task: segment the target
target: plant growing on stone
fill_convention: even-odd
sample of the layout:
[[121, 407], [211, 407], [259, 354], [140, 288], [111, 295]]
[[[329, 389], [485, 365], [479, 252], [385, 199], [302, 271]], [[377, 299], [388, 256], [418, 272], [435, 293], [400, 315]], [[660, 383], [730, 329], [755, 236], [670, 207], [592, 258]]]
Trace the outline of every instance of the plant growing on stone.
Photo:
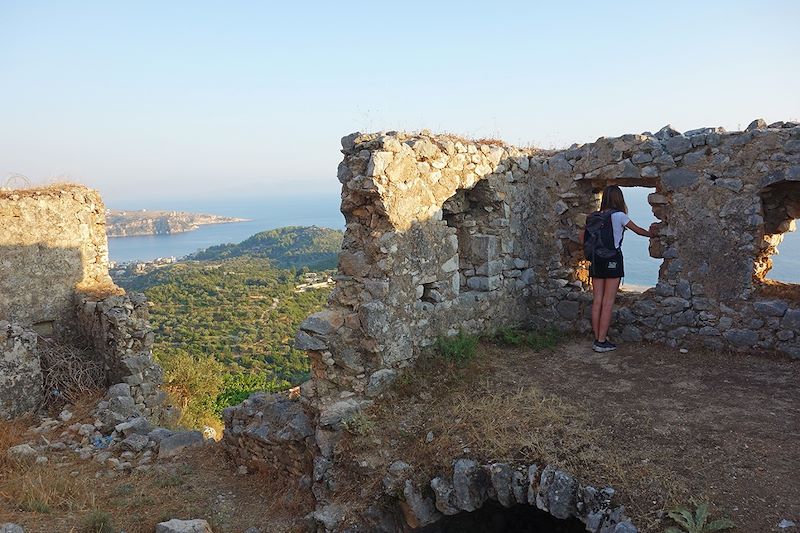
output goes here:
[[710, 516], [707, 502], [696, 505], [694, 513], [685, 508], [676, 509], [668, 512], [668, 516], [678, 524], [680, 528], [672, 526], [667, 529], [665, 533], [712, 533], [734, 528], [735, 526], [733, 522], [726, 518], [717, 519], [709, 522]]
[[440, 337], [437, 339], [436, 348], [440, 356], [459, 365], [464, 365], [475, 357], [478, 341], [478, 337], [473, 335], [469, 335], [461, 330], [456, 336], [448, 337]]
[[370, 434], [374, 430], [375, 422], [364, 413], [360, 412], [341, 422], [345, 429], [349, 432], [356, 435], [363, 436]]

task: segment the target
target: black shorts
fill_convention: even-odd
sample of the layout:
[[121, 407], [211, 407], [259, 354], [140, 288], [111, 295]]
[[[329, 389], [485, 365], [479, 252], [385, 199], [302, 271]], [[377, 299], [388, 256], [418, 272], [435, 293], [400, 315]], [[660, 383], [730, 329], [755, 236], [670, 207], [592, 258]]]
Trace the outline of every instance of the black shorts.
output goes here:
[[620, 278], [624, 277], [624, 265], [623, 256], [620, 250], [615, 257], [608, 259], [597, 259], [593, 261], [589, 268], [589, 276], [593, 278], [603, 279], [616, 278]]

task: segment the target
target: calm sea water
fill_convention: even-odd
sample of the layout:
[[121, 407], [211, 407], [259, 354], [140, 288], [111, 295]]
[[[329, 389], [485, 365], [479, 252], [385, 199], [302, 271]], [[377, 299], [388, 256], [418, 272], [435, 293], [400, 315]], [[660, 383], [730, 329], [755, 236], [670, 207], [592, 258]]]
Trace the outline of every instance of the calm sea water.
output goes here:
[[[121, 209], [172, 209], [252, 219], [248, 222], [203, 226], [195, 231], [170, 235], [114, 238], [109, 239], [110, 259], [117, 262], [154, 259], [160, 257], [182, 257], [205, 247], [225, 243], [237, 243], [260, 231], [293, 225], [314, 225], [339, 229], [344, 229], [344, 219], [339, 211], [340, 197], [336, 194], [301, 197], [229, 199], [210, 202], [168, 201], [163, 199], [148, 206], [112, 206]], [[623, 245], [625, 256], [626, 284], [646, 287], [656, 285], [661, 260], [652, 258], [648, 255], [648, 240], [627, 230]], [[800, 284], [800, 231], [787, 234], [779, 249], [779, 255], [774, 258], [775, 265], [769, 278]], [[651, 190], [643, 188], [627, 188], [625, 193], [631, 219], [645, 229], [656, 220], [645, 198]]]

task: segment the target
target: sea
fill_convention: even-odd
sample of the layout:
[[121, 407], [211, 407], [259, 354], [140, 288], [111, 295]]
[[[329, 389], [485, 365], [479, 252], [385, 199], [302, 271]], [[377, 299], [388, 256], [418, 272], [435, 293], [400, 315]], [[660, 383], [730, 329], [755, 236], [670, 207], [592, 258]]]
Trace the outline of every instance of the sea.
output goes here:
[[[117, 263], [172, 257], [181, 258], [198, 250], [223, 243], [238, 243], [258, 232], [286, 226], [308, 226], [313, 225], [343, 230], [345, 225], [344, 218], [339, 210], [340, 198], [338, 194], [318, 194], [312, 195], [259, 198], [232, 198], [202, 201], [160, 199], [151, 205], [135, 206], [130, 205], [110, 206], [116, 209], [163, 209], [212, 214], [249, 219], [245, 222], [202, 226], [194, 231], [167, 235], [109, 238], [109, 258]], [[626, 275], [622, 286], [632, 290], [640, 290], [656, 285], [661, 260], [649, 257], [647, 239], [626, 230], [623, 245]], [[768, 277], [779, 281], [800, 283], [800, 230], [786, 234], [779, 248], [779, 254], [773, 258], [774, 266]], [[638, 225], [646, 228], [656, 220], [646, 198], [651, 190], [644, 188], [631, 188], [624, 191], [631, 219]]]

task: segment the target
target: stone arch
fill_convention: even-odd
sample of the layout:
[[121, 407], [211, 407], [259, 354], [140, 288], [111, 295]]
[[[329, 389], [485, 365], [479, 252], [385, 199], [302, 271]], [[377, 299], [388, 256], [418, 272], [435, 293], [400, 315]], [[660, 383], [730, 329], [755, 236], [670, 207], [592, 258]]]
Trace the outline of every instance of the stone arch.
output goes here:
[[795, 220], [800, 218], [800, 170], [796, 178], [786, 177], [777, 181], [770, 183], [761, 189], [760, 194], [763, 217], [763, 234], [759, 243], [760, 245], [756, 253], [754, 268], [754, 278], [755, 282], [761, 282], [765, 279], [773, 265], [772, 257], [778, 252], [778, 247], [782, 241], [785, 233], [795, 231], [796, 227]]
[[615, 491], [611, 488], [598, 489], [582, 484], [573, 476], [553, 466], [540, 467], [535, 464], [524, 466], [501, 463], [481, 464], [471, 459], [464, 458], [454, 461], [452, 474], [431, 479], [428, 487], [418, 488], [411, 479], [412, 466], [398, 461], [391, 465], [384, 482], [387, 493], [396, 495], [404, 522], [415, 531], [431, 533], [450, 530], [445, 527], [450, 517], [457, 517], [470, 521], [464, 515], [484, 509], [490, 513], [527, 512], [529, 516], [542, 516], [543, 520], [563, 526], [564, 533], [587, 531], [598, 533], [637, 533], [637, 528], [625, 517], [624, 507], [613, 504]]

